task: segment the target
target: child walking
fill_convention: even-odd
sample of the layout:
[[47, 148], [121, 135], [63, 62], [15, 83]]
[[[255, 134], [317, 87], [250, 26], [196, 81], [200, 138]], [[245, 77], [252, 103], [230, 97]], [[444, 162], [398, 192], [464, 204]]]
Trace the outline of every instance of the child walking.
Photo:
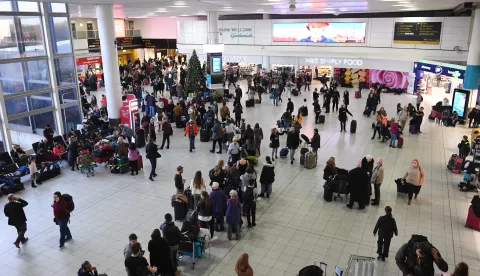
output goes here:
[[36, 181], [38, 177], [38, 173], [36, 163], [36, 158], [37, 157], [33, 156], [30, 158], [29, 169], [30, 173], [31, 183], [32, 188], [36, 188], [35, 182], [40, 185], [42, 183], [37, 181]]

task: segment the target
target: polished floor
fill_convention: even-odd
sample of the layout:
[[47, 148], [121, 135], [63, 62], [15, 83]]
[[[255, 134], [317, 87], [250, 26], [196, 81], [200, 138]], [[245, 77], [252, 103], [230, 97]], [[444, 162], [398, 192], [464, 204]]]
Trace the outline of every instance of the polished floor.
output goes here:
[[[350, 109], [358, 123], [357, 134], [341, 133], [336, 113], [327, 114], [325, 125], [313, 125], [311, 92], [303, 93], [298, 97], [292, 97], [297, 109], [305, 97], [308, 101], [310, 114], [304, 121], [301, 132], [311, 136], [315, 127], [320, 130], [322, 147], [319, 151], [318, 167], [312, 171], [301, 167], [298, 162], [292, 165], [286, 160], [276, 162], [276, 178], [271, 199], [260, 200], [257, 206], [257, 227], [245, 231], [240, 241], [227, 241], [225, 233], [217, 233], [218, 238], [192, 271], [188, 260], [182, 261], [183, 275], [203, 275], [218, 276], [235, 275], [234, 266], [240, 254], [246, 251], [250, 256], [250, 261], [256, 275], [296, 275], [301, 268], [318, 260], [328, 264], [327, 275], [334, 275], [335, 265], [345, 269], [350, 254], [376, 257], [376, 239], [372, 233], [374, 225], [386, 205], [392, 206], [399, 230], [399, 237], [393, 237], [389, 259], [384, 263], [376, 263], [376, 275], [400, 275], [393, 259], [397, 249], [415, 233], [426, 235], [448, 263], [451, 273], [455, 264], [464, 260], [470, 267], [470, 276], [480, 276], [480, 233], [464, 227], [469, 202], [474, 194], [460, 192], [456, 186], [461, 176], [451, 174], [445, 167], [451, 154], [457, 152], [457, 145], [463, 135], [470, 132], [464, 126], [445, 128], [425, 119], [420, 135], [405, 135], [404, 149], [393, 149], [371, 138], [371, 120], [362, 116], [366, 93], [362, 99], [354, 99], [354, 90], [350, 89]], [[188, 183], [198, 169], [206, 175], [218, 160], [228, 156], [210, 153], [211, 144], [197, 142], [197, 151], [188, 153], [188, 142], [180, 129], [176, 129], [170, 150], [162, 150], [157, 170], [158, 176], [155, 182], [148, 181], [149, 164], [145, 161], [145, 169], [137, 176], [111, 174], [102, 166], [97, 167], [95, 176], [89, 178], [77, 171], [62, 169], [62, 175], [45, 183], [34, 190], [28, 185], [19, 195], [30, 203], [25, 209], [28, 219], [28, 236], [30, 240], [18, 250], [12, 244], [16, 236], [15, 228], [8, 226], [6, 217], [0, 217], [0, 275], [63, 276], [75, 275], [82, 262], [88, 260], [102, 272], [110, 276], [126, 275], [123, 263], [123, 249], [130, 233], [136, 233], [145, 249], [153, 229], [159, 227], [166, 212], [173, 212], [169, 199], [175, 191], [173, 179], [177, 165], [185, 166], [184, 176]], [[335, 156], [338, 167], [352, 169], [365, 154], [384, 158], [385, 178], [381, 188], [381, 206], [350, 210], [345, 207], [345, 200], [328, 203], [323, 200], [323, 169], [328, 157]], [[73, 238], [61, 251], [58, 247], [59, 229], [52, 221], [52, 195], [56, 190], [73, 195], [76, 205], [70, 225]], [[418, 198], [409, 207], [405, 196], [397, 194], [394, 179], [400, 177], [415, 157], [426, 170], [426, 182]], [[245, 118], [250, 125], [258, 122], [263, 129], [266, 137], [262, 145], [262, 160], [269, 151], [268, 133], [286, 108], [286, 100], [275, 108], [265, 95], [263, 104], [245, 110]], [[393, 116], [396, 104], [400, 102], [405, 105], [416, 100], [412, 95], [393, 96], [382, 95], [382, 105]], [[430, 113], [430, 107], [443, 95], [425, 96], [426, 115]], [[286, 136], [282, 136], [281, 145], [285, 145]], [[3, 196], [0, 200], [3, 205], [7, 200]]]

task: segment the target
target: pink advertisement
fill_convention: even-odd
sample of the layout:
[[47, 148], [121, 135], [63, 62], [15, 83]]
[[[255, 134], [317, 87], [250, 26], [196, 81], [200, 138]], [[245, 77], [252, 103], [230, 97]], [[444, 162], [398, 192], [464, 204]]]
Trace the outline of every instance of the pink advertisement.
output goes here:
[[396, 88], [407, 89], [408, 85], [408, 75], [410, 75], [406, 72], [403, 72], [383, 70], [376, 70], [372, 69], [368, 71], [370, 71], [369, 82], [373, 84], [378, 83], [385, 84], [386, 87], [392, 88]]

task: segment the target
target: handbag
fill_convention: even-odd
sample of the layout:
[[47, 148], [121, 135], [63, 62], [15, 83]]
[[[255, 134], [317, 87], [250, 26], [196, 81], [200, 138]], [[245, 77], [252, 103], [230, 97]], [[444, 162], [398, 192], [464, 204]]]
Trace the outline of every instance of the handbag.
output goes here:
[[161, 158], [161, 154], [159, 152], [155, 152], [154, 154], [154, 158]]

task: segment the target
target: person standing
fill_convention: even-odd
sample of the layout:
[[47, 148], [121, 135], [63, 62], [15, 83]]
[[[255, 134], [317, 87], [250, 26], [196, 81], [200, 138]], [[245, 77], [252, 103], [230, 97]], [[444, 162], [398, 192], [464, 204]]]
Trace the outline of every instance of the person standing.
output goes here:
[[270, 142], [269, 146], [272, 150], [271, 157], [272, 160], [275, 160], [275, 158], [278, 158], [278, 149], [280, 145], [279, 138], [280, 135], [283, 135], [283, 133], [280, 134], [277, 128], [273, 128], [271, 132], [270, 138]]
[[219, 183], [217, 182], [213, 182], [212, 185], [212, 191], [209, 196], [213, 206], [213, 208], [215, 219], [214, 230], [220, 232], [224, 231], [225, 230], [224, 223], [224, 211], [226, 208], [227, 196], [226, 196], [224, 191], [219, 188]]
[[298, 147], [300, 143], [299, 133], [297, 131], [295, 127], [292, 127], [290, 132], [288, 133], [287, 138], [287, 142], [286, 140], [287, 148], [290, 150], [290, 154], [291, 164], [293, 164], [295, 152]]
[[[82, 263], [81, 267], [77, 273], [77, 276], [97, 276], [99, 275], [97, 271], [96, 267], [92, 266], [89, 261], [86, 261]], [[106, 274], [101, 274], [104, 275]]]
[[412, 162], [412, 166], [409, 167], [405, 173], [404, 177], [403, 175], [403, 179], [404, 181], [405, 179], [408, 190], [408, 205], [411, 205], [411, 201], [412, 199], [414, 193], [415, 195], [415, 199], [416, 199], [425, 180], [425, 173], [424, 169], [420, 166], [419, 162], [416, 158]]
[[239, 258], [236, 264], [235, 269], [237, 276], [253, 276], [254, 274], [252, 267], [249, 264], [249, 256], [247, 253], [243, 253]]
[[235, 115], [235, 125], [236, 127], [240, 127], [241, 115], [243, 113], [243, 109], [240, 103], [238, 102], [235, 106], [233, 112]]
[[392, 208], [389, 206], [385, 206], [385, 215], [380, 217], [377, 222], [374, 228], [373, 233], [375, 237], [378, 231], [377, 250], [378, 255], [377, 260], [385, 261], [385, 258], [388, 258], [391, 239], [394, 233], [398, 237], [398, 232], [396, 222], [392, 215]]
[[230, 116], [230, 111], [228, 107], [226, 106], [226, 102], [223, 102], [223, 105], [220, 109], [220, 115], [222, 122], [225, 122]]
[[310, 144], [312, 148], [312, 152], [314, 152], [316, 154], [321, 145], [321, 138], [319, 134], [319, 132], [317, 128], [314, 129], [314, 134], [311, 139], [311, 144]]
[[423, 98], [420, 93], [417, 93], [416, 102], [416, 106], [418, 111], [420, 108], [420, 106], [423, 101]]
[[212, 148], [213, 149], [209, 151], [212, 153], [215, 153], [215, 148], [217, 143], [218, 143], [219, 149], [218, 154], [222, 154], [222, 139], [223, 137], [222, 126], [219, 120], [217, 118], [213, 127], [211, 130]]
[[423, 107], [419, 107], [421, 108], [415, 112], [415, 122], [416, 132], [418, 133], [422, 133], [420, 129], [421, 125], [423, 121], [424, 113], [424, 109]]
[[291, 116], [291, 112], [292, 114], [294, 110], [294, 104], [291, 100], [291, 98], [288, 98], [287, 106], [286, 110], [289, 114], [289, 116]]
[[151, 235], [151, 239], [148, 244], [148, 250], [150, 253], [150, 265], [157, 268], [158, 275], [168, 275], [170, 276], [174, 274], [172, 263], [170, 260], [170, 249], [165, 240], [161, 235], [160, 230], [157, 228], [153, 230]]
[[343, 102], [346, 107], [348, 107], [349, 103], [349, 91], [347, 90], [345, 90], [343, 94]]
[[232, 142], [229, 146], [227, 152], [230, 156], [231, 162], [232, 163], [228, 162], [230, 166], [232, 164], [237, 164], [235, 163], [239, 160], [240, 150], [240, 146], [238, 142], [237, 138], [233, 138]]
[[345, 105], [344, 103], [339, 110], [339, 114], [338, 117], [340, 122], [341, 130], [340, 130], [341, 132], [344, 131], [346, 132], [346, 128], [347, 114], [348, 114], [353, 117], [353, 116], [350, 112]]
[[256, 123], [254, 127], [253, 134], [254, 132], [254, 138], [256, 150], [259, 156], [260, 154], [261, 142], [263, 139], [263, 132], [262, 128], [260, 128], [258, 123]]
[[53, 140], [54, 132], [50, 125], [51, 124], [47, 124], [44, 129], [43, 133], [45, 138], [46, 138], [48, 142], [47, 143], [49, 148], [53, 146]]
[[259, 196], [260, 197], [264, 197], [265, 195], [268, 199], [272, 191], [272, 183], [274, 182], [275, 178], [275, 164], [271, 161], [270, 156], [266, 156], [266, 161], [263, 166], [260, 177], [261, 188], [261, 192]]
[[77, 161], [77, 158], [79, 154], [79, 148], [76, 139], [69, 138], [69, 145], [67, 146], [68, 156], [68, 161], [72, 168], [71, 169], [73, 172], [76, 165], [78, 171], [78, 169], [79, 169]]
[[406, 105], [403, 109], [398, 112], [398, 119], [401, 129], [402, 132], [405, 128], [406, 122], [409, 116], [408, 115], [408, 110]]
[[319, 120], [321, 113], [321, 109], [320, 105], [318, 101], [318, 99], [316, 100], [314, 100], [313, 107], [314, 105], [315, 120], [315, 124], [318, 124], [320, 119]]
[[214, 211], [213, 205], [210, 199], [208, 192], [204, 191], [202, 191], [200, 201], [197, 206], [196, 209], [198, 215], [198, 219], [200, 222], [202, 226], [200, 227], [205, 228], [206, 228], [210, 230], [211, 238], [213, 238], [214, 234], [214, 224], [213, 209]]
[[142, 252], [141, 244], [137, 242], [131, 246], [132, 254], [126, 258], [124, 262], [126, 271], [128, 276], [139, 276], [148, 275], [148, 273], [153, 273], [157, 272], [157, 268], [149, 265]]
[[158, 152], [158, 147], [151, 138], [149, 142], [146, 146], [146, 158], [149, 159], [149, 160], [151, 164], [151, 170], [149, 178], [149, 180], [154, 181], [153, 177], [156, 177], [157, 175], [155, 171], [156, 169], [157, 162], [157, 158], [160, 158], [161, 156]]
[[182, 166], [178, 166], [177, 168], [177, 172], [175, 175], [174, 180], [175, 186], [178, 192], [179, 191], [184, 191], [184, 184], [186, 180], [182, 177], [182, 175], [183, 171], [184, 171]]
[[186, 137], [188, 134], [189, 140], [189, 152], [192, 152], [195, 147], [195, 137], [197, 136], [198, 132], [198, 128], [195, 122], [191, 120], [190, 120], [185, 129], [184, 134]]
[[173, 129], [171, 125], [168, 121], [169, 120], [165, 120], [162, 124], [162, 129], [163, 133], [162, 144], [160, 148], [162, 151], [166, 141], [167, 143], [166, 149], [169, 149], [170, 141], [170, 136], [173, 135]]
[[340, 97], [340, 93], [336, 90], [335, 90], [331, 92], [332, 100], [332, 112], [335, 111], [336, 108], [337, 112], [339, 108], [338, 108]]
[[396, 123], [395, 118], [392, 118], [390, 122], [390, 135], [391, 133], [390, 143], [389, 147], [396, 148], [395, 143], [396, 145], [396, 141], [398, 138], [400, 131], [399, 125]]
[[360, 210], [365, 209], [365, 200], [368, 196], [368, 187], [369, 185], [368, 180], [368, 176], [366, 172], [362, 167], [362, 163], [360, 161], [357, 167], [349, 171], [348, 178], [348, 190], [350, 193], [350, 197], [349, 202], [347, 205], [348, 208], [352, 210], [354, 202], [358, 202], [359, 208]]
[[140, 155], [140, 153], [136, 147], [135, 143], [130, 143], [128, 150], [128, 154], [129, 164], [131, 172], [131, 176], [132, 174], [133, 176], [135, 171], [135, 175], [138, 175], [139, 168], [138, 167], [138, 159]]
[[165, 218], [165, 222], [160, 226], [160, 229], [166, 242], [170, 249], [170, 258], [175, 274], [180, 276], [181, 272], [178, 268], [177, 252], [178, 252], [180, 242], [186, 240], [186, 237], [181, 233], [179, 229], [174, 223], [171, 214], [167, 213], [164, 218]]
[[70, 213], [67, 209], [67, 203], [64, 199], [61, 193], [57, 191], [53, 194], [54, 202], [52, 206], [56, 223], [59, 225], [60, 235], [60, 243], [59, 248], [63, 248], [65, 242], [72, 239], [72, 236], [68, 224], [70, 220]]
[[197, 171], [194, 177], [191, 181], [190, 186], [189, 185], [194, 201], [193, 208], [195, 209], [197, 206], [199, 202], [201, 197], [201, 192], [206, 191], [206, 187], [201, 171]]
[[239, 202], [237, 191], [232, 189], [229, 193], [230, 197], [231, 198], [227, 200], [226, 217], [226, 222], [228, 226], [227, 231], [227, 236], [229, 240], [231, 240], [232, 230], [234, 230], [236, 235], [236, 239], [239, 240], [240, 238], [240, 231], [241, 209], [240, 200]]
[[26, 223], [27, 219], [23, 208], [27, 206], [28, 202], [12, 194], [8, 194], [7, 198], [9, 202], [4, 206], [4, 213], [7, 218], [8, 216], [8, 225], [13, 226], [17, 229], [17, 234], [18, 234], [17, 238], [14, 243], [17, 248], [21, 248], [19, 246], [20, 242], [23, 244], [28, 241], [28, 237], [25, 237], [25, 233], [27, 230], [27, 225]]
[[377, 166], [373, 169], [371, 179], [371, 184], [373, 184], [374, 188], [374, 193], [375, 197], [372, 201], [371, 205], [376, 206], [374, 205], [379, 205], [380, 199], [380, 187], [383, 181], [384, 177], [383, 159], [379, 158], [378, 160], [377, 158]]

